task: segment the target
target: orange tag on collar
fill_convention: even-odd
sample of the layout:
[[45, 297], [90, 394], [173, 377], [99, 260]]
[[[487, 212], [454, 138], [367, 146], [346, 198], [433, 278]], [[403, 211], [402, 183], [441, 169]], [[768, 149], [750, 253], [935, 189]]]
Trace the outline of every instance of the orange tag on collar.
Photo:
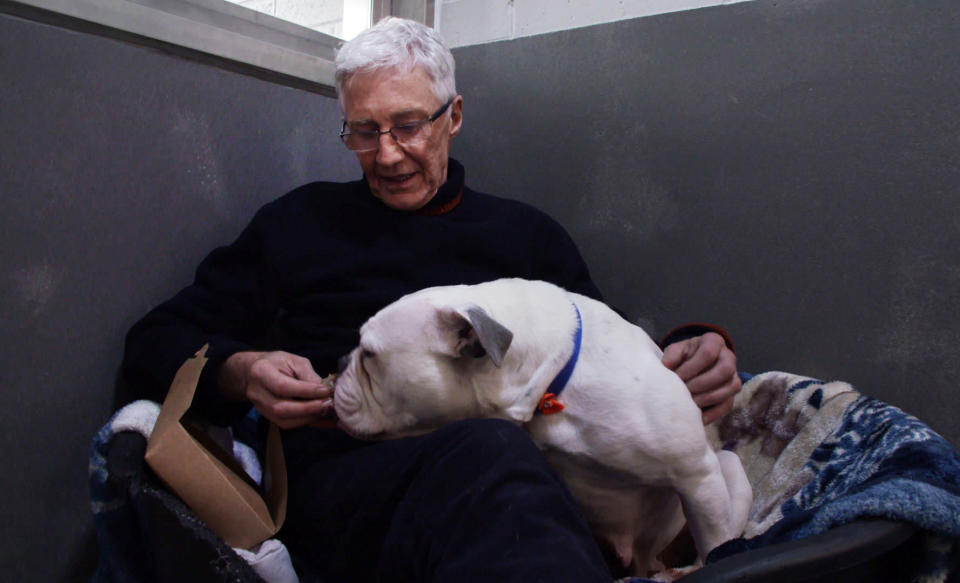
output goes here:
[[561, 412], [564, 408], [564, 405], [558, 401], [553, 393], [546, 393], [541, 397], [536, 410], [547, 415]]

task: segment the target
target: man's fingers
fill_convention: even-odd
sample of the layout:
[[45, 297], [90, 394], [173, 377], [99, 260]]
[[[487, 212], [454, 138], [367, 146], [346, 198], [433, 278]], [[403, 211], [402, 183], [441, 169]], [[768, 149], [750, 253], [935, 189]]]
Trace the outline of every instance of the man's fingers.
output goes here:
[[704, 425], [708, 425], [726, 415], [732, 410], [734, 402], [732, 398], [720, 404], [709, 408], [702, 411], [702, 420]]
[[[727, 379], [719, 387], [699, 393], [693, 395], [694, 401], [702, 410], [702, 418], [705, 425], [714, 422], [727, 414], [732, 410], [735, 398], [742, 388], [742, 384], [734, 366], [732, 376], [727, 376], [728, 367], [718, 364], [713, 370], [724, 369], [723, 374], [719, 377]], [[723, 361], [736, 360], [731, 358], [722, 358]]]
[[702, 409], [707, 409], [733, 399], [739, 392], [741, 388], [741, 384], [739, 378], [735, 376], [729, 379], [723, 384], [717, 388], [704, 392], [693, 395], [694, 402]]
[[734, 381], [740, 382], [737, 373], [736, 357], [734, 353], [724, 348], [720, 352], [717, 358], [709, 367], [686, 381], [688, 388], [695, 398], [703, 393], [709, 393]]
[[333, 411], [332, 388], [324, 384], [308, 359], [281, 351], [267, 353], [262, 353], [250, 364], [246, 374], [245, 395], [261, 414], [281, 428], [288, 429], [310, 424], [331, 415]]
[[[250, 385], [261, 385], [266, 391], [279, 398], [294, 399], [328, 399], [331, 395], [331, 389], [320, 382], [321, 378], [314, 373], [309, 375], [313, 370], [308, 361], [306, 367], [301, 364], [296, 369], [290, 364], [290, 360], [284, 359], [279, 363], [274, 359], [268, 357], [257, 361], [251, 366]], [[307, 380], [303, 380], [295, 375], [297, 370], [311, 377]]]
[[677, 368], [687, 357], [689, 342], [685, 341], [683, 342], [678, 342], [668, 345], [664, 350], [662, 359], [662, 363], [669, 369], [675, 371]]
[[717, 334], [709, 333], [703, 336], [683, 342], [687, 345], [685, 352], [686, 359], [674, 370], [685, 383], [696, 377], [712, 368], [718, 360], [721, 351], [725, 346], [722, 339]]
[[702, 336], [674, 343], [666, 348], [662, 360], [663, 364], [675, 372], [687, 386], [695, 402], [702, 410], [703, 423], [708, 424], [724, 416], [732, 410], [735, 396], [741, 389], [741, 383], [737, 371], [736, 355], [729, 349], [721, 336], [715, 333], [707, 333]]
[[278, 377], [271, 387], [271, 391], [276, 395], [288, 399], [306, 400], [329, 399], [332, 395], [332, 390], [328, 387], [318, 382], [300, 380], [289, 377]]
[[309, 359], [295, 355], [289, 355], [288, 363], [294, 376], [298, 379], [311, 382], [318, 383], [321, 381], [321, 377], [315, 371]]
[[305, 425], [330, 416], [333, 410], [333, 404], [331, 399], [306, 400], [299, 400], [279, 399], [269, 392], [262, 388], [251, 395], [251, 399], [260, 413], [281, 428], [288, 429]]

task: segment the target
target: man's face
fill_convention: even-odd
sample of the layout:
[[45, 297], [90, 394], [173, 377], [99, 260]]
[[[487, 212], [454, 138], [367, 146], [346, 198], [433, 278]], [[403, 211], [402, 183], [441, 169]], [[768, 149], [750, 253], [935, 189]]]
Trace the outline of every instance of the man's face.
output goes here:
[[[411, 144], [399, 145], [390, 134], [380, 135], [378, 149], [356, 153], [372, 193], [392, 209], [408, 211], [418, 209], [429, 202], [446, 179], [450, 139], [459, 132], [462, 119], [462, 98], [458, 95], [445, 113], [422, 129], [428, 137]], [[443, 105], [430, 89], [431, 80], [426, 72], [419, 67], [407, 72], [394, 69], [356, 73], [347, 80], [343, 88], [343, 100], [345, 119], [351, 128], [387, 130], [397, 125], [427, 119]]]

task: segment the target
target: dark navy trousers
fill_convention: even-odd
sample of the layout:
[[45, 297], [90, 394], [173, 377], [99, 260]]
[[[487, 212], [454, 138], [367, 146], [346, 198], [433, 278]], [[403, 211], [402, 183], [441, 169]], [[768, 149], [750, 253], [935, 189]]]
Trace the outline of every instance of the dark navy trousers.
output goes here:
[[[297, 454], [298, 446], [288, 447], [289, 503], [286, 522], [279, 536], [289, 548], [302, 583], [352, 583], [368, 582], [425, 583], [438, 582], [609, 583], [612, 577], [570, 493], [522, 428], [501, 420], [473, 420], [458, 422], [422, 436], [369, 444], [330, 432], [317, 431], [295, 436], [305, 454]], [[316, 440], [307, 448], [303, 439]]]

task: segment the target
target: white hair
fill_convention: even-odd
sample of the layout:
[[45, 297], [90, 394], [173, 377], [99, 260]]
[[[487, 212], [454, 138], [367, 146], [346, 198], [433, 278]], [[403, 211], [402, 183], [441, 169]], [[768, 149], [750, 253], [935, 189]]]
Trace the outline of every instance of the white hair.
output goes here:
[[366, 72], [394, 68], [409, 72], [420, 66], [432, 80], [430, 90], [443, 103], [457, 95], [454, 75], [455, 67], [453, 55], [436, 31], [416, 21], [393, 17], [387, 17], [343, 45], [335, 58], [335, 81], [341, 107], [343, 107], [343, 88], [350, 76], [358, 72]]

